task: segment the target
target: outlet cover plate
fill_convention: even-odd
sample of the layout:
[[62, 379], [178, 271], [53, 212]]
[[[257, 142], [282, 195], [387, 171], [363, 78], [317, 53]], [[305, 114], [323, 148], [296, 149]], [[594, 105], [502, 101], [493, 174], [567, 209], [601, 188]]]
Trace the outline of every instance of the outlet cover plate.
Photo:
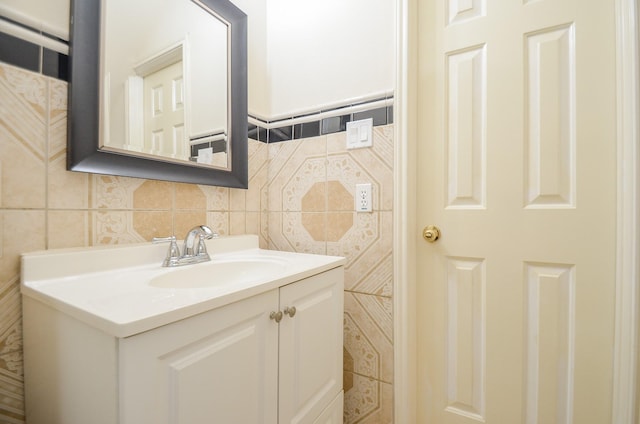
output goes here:
[[372, 183], [364, 183], [362, 184], [356, 184], [355, 197], [355, 212], [372, 212]]

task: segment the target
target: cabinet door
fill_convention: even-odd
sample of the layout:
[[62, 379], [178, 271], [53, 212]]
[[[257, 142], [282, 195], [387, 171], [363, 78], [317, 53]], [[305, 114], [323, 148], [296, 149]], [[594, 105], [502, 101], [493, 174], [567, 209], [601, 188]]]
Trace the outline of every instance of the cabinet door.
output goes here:
[[162, 424], [241, 423], [277, 424], [277, 375], [278, 325], [269, 318], [269, 312], [277, 310], [279, 291], [275, 290], [182, 321], [122, 340], [120, 344], [121, 424]]
[[288, 307], [295, 307], [296, 311], [293, 317], [286, 314], [280, 323], [279, 402], [280, 424], [299, 423], [312, 423], [333, 400], [342, 389], [343, 341], [343, 268], [338, 268], [284, 287], [280, 289], [280, 310], [284, 311]]
[[314, 424], [343, 424], [343, 411], [344, 399], [343, 392], [340, 392], [333, 401], [322, 413], [314, 422]]

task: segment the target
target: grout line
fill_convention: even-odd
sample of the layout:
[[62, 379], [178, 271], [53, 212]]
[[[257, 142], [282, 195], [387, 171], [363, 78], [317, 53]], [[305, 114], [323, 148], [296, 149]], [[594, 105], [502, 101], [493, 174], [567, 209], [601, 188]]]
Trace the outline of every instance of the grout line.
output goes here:
[[[50, 197], [49, 192], [49, 181], [50, 167], [51, 165], [49, 155], [51, 140], [51, 130], [50, 126], [51, 122], [51, 80], [45, 80], [46, 87], [45, 128], [44, 159], [45, 163], [44, 170], [44, 187], [45, 193], [44, 197], [45, 217], [45, 221], [44, 225], [45, 229], [44, 239], [45, 243], [45, 250], [49, 249], [50, 242], [49, 237], [50, 233], [49, 228], [49, 211], [50, 207], [49, 200]], [[42, 49], [40, 49], [40, 54], [42, 55]]]
[[171, 184], [172, 188], [172, 199], [170, 211], [171, 215], [171, 234], [169, 235], [174, 235], [175, 237], [176, 231], [177, 208], [176, 206], [177, 202], [177, 193], [178, 187], [177, 183], [173, 183]]
[[[87, 246], [94, 246], [93, 222], [94, 224], [94, 213], [90, 212], [90, 208], [87, 208], [88, 219], [87, 220], [87, 229], [86, 227], [87, 235]], [[87, 205], [90, 206], [93, 204], [93, 192], [94, 180], [92, 175], [88, 175], [87, 180]]]
[[392, 299], [393, 297], [393, 295], [385, 296], [386, 295], [373, 294], [371, 293], [354, 290], [348, 289], [344, 289], [345, 292], [356, 294], [365, 295], [383, 298], [388, 299]]
[[393, 383], [391, 382], [386, 381], [379, 378], [366, 375], [352, 370], [348, 370], [343, 368], [343, 372], [347, 372], [358, 376], [361, 377], [376, 381], [380, 383], [388, 384], [393, 386]]

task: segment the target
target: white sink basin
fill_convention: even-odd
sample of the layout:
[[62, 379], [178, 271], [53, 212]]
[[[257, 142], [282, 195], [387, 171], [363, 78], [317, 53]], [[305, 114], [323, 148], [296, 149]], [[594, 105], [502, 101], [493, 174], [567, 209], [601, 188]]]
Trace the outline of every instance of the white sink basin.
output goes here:
[[285, 272], [288, 262], [281, 258], [265, 256], [265, 257], [241, 255], [237, 257], [220, 260], [214, 259], [208, 262], [172, 269], [168, 272], [157, 276], [150, 280], [149, 285], [154, 287], [179, 289], [210, 288], [216, 286], [244, 284], [267, 279], [272, 279]]
[[268, 291], [345, 264], [345, 259], [341, 257], [275, 251], [259, 249], [257, 236], [227, 236], [207, 241], [207, 249], [213, 261], [173, 268], [161, 267], [168, 246], [148, 243], [131, 245], [51, 250], [26, 254], [22, 256], [21, 293], [117, 337], [126, 337]]

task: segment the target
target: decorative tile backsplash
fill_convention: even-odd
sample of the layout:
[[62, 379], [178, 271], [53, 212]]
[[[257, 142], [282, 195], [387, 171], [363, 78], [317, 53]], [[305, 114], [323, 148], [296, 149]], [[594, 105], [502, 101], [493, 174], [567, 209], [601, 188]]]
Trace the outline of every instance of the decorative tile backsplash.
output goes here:
[[[269, 143], [268, 226], [268, 242], [271, 249], [345, 256], [348, 260], [345, 269], [344, 365], [345, 397], [345, 423], [393, 423], [393, 318], [392, 303], [393, 271], [393, 125], [374, 127], [372, 148], [346, 150], [346, 132], [341, 132], [279, 143]], [[374, 213], [354, 213], [355, 184], [372, 182], [372, 198]]]
[[[309, 113], [302, 116], [293, 116], [289, 118], [275, 121], [265, 121], [255, 117], [250, 117], [252, 121], [259, 124], [249, 124], [249, 137], [256, 140], [270, 143], [321, 136], [345, 131], [348, 122], [372, 118], [374, 126], [393, 124], [393, 106], [374, 106], [368, 109], [368, 105], [375, 105], [392, 102], [393, 97], [390, 95], [385, 97], [368, 100], [359, 103], [342, 105], [331, 109], [320, 110], [314, 113]], [[334, 114], [342, 110], [346, 113], [338, 116], [322, 117], [329, 113]], [[349, 109], [358, 110], [349, 114]]]
[[[392, 309], [393, 263], [393, 126], [388, 119], [389, 107], [376, 108], [368, 113], [388, 120], [374, 128], [373, 147], [346, 151], [346, 134], [342, 132], [324, 132], [323, 128], [340, 128], [340, 121], [317, 120], [291, 125], [293, 140], [265, 143], [274, 130], [257, 127], [253, 139], [249, 140], [249, 189], [243, 190], [81, 173], [66, 171], [67, 83], [0, 62], [0, 423], [24, 423], [21, 317], [19, 287], [19, 255], [24, 252], [45, 249], [140, 242], [171, 234], [183, 235], [193, 225], [205, 223], [222, 234], [259, 234], [262, 248], [347, 256], [345, 288], [345, 340], [344, 351], [345, 423], [393, 423], [393, 313]], [[372, 182], [374, 213], [355, 213], [353, 197], [356, 183]], [[347, 115], [349, 119], [362, 119], [361, 111]]]

